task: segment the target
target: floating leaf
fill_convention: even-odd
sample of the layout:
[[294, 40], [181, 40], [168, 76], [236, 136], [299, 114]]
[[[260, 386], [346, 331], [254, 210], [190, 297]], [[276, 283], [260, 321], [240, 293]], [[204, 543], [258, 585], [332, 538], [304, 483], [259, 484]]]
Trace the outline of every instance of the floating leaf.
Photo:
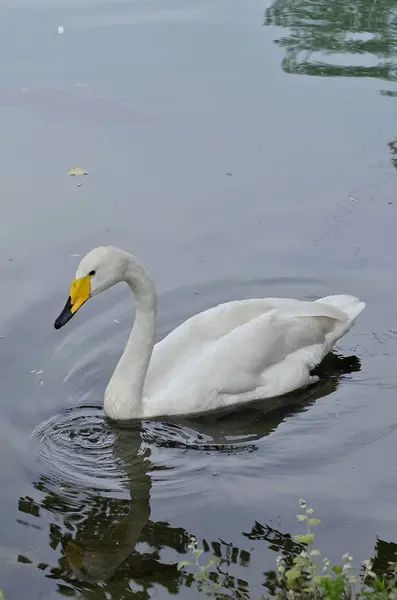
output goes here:
[[309, 524], [313, 526], [316, 526], [320, 524], [321, 522], [321, 520], [317, 518], [312, 518], [310, 519], [309, 520]]
[[301, 514], [297, 514], [296, 517], [298, 522], [302, 522], [306, 519], [305, 515]]
[[88, 174], [88, 171], [80, 167], [75, 166], [75, 167], [70, 168], [68, 171], [68, 175], [77, 176], [83, 176]]

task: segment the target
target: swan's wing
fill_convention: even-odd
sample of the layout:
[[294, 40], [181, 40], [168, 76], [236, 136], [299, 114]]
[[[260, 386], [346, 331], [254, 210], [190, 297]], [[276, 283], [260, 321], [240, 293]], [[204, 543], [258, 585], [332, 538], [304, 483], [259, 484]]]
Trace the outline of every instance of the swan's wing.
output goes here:
[[217, 340], [229, 333], [235, 328], [256, 318], [272, 309], [273, 305], [271, 301], [259, 299], [247, 300], [224, 303], [192, 316], [168, 334], [165, 338], [155, 345], [149, 367], [145, 383], [145, 388], [149, 389], [152, 382], [158, 381], [167, 376], [175, 367], [179, 368], [181, 364], [198, 356], [209, 343]]
[[[238, 329], [241, 335], [241, 327], [247, 325], [268, 314], [276, 308], [279, 312], [279, 317], [288, 315], [292, 317], [305, 316], [326, 316], [334, 319], [345, 320], [347, 315], [335, 307], [318, 303], [285, 298], [266, 298], [264, 299], [249, 299], [224, 303], [193, 316], [176, 328], [155, 346], [145, 382], [145, 388], [149, 394], [153, 383], [157, 382], [168, 376], [175, 368], [179, 370], [181, 365], [195, 360], [209, 346]], [[253, 324], [253, 331], [257, 332], [261, 346], [269, 347], [269, 340], [259, 333], [259, 325]], [[262, 326], [268, 326], [265, 319]]]
[[329, 350], [335, 339], [335, 335], [342, 335], [346, 328], [346, 323], [322, 313], [329, 311], [314, 310], [309, 316], [299, 306], [298, 310], [284, 313], [276, 309], [236, 329], [213, 346], [213, 363], [218, 366], [216, 377], [218, 381], [218, 389], [224, 393], [239, 393], [249, 390], [249, 385], [254, 387], [267, 384], [269, 369], [287, 360], [292, 361], [309, 371], [322, 359]]
[[167, 412], [194, 412], [209, 410], [248, 399], [260, 389], [262, 397], [277, 395], [303, 385], [309, 381], [309, 370], [323, 359], [338, 331], [342, 335], [348, 325], [346, 315], [318, 304], [304, 303], [306, 306], [283, 303], [282, 309], [275, 308], [234, 328], [227, 334], [196, 347], [196, 352], [187, 353], [154, 383], [152, 390], [159, 405], [165, 403]]

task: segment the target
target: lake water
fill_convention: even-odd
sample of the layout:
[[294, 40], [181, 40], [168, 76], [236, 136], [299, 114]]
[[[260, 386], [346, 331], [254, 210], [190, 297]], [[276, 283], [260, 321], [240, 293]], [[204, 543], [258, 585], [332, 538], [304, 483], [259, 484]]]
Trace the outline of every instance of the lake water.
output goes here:
[[[347, 550], [360, 559], [392, 557], [397, 539], [397, 367], [396, 270], [397, 64], [397, 11], [392, 0], [265, 0], [193, 1], [4, 0], [0, 7], [1, 86], [0, 91], [0, 166], [2, 213], [0, 224], [0, 339], [2, 395], [0, 429], [0, 586], [7, 600], [72, 597], [94, 600], [137, 598], [202, 597], [191, 577], [177, 573], [177, 561], [191, 558], [187, 548], [191, 534], [223, 560], [220, 569], [232, 587], [249, 588], [252, 599], [263, 594], [264, 571], [274, 567], [277, 551], [287, 551], [298, 528], [295, 518], [300, 497], [306, 497], [323, 521], [317, 532], [318, 545], [335, 561]], [[338, 344], [338, 355], [357, 357], [330, 365], [317, 387], [286, 399], [293, 404], [269, 413], [264, 402], [235, 413], [187, 421], [170, 420], [145, 422], [128, 431], [107, 423], [102, 410], [103, 392], [128, 335], [133, 316], [132, 300], [122, 285], [89, 303], [67, 327], [56, 333], [52, 323], [62, 307], [80, 257], [93, 247], [110, 243], [132, 252], [148, 267], [157, 285], [159, 300], [158, 338], [191, 314], [222, 301], [253, 296], [288, 296], [311, 299], [333, 293], [354, 293], [368, 304], [353, 330]], [[80, 179], [66, 174], [75, 165], [89, 171]]]

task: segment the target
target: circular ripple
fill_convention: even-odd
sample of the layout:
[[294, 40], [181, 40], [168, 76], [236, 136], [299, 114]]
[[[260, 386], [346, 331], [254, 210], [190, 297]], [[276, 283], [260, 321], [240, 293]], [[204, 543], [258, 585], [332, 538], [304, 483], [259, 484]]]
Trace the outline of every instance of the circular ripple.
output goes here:
[[35, 430], [33, 435], [39, 440], [38, 458], [46, 464], [52, 475], [65, 484], [75, 484], [86, 489], [108, 491], [117, 491], [123, 489], [133, 477], [136, 469], [142, 470], [142, 462], [144, 458], [139, 451], [141, 443], [140, 428], [125, 430], [116, 429], [107, 420], [101, 408], [89, 406], [69, 409], [50, 417]]

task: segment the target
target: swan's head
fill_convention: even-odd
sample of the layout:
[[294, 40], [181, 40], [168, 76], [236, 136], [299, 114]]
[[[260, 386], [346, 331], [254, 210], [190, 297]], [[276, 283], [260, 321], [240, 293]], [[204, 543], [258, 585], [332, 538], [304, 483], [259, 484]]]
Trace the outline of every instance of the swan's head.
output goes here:
[[124, 280], [128, 261], [128, 255], [122, 251], [109, 246], [110, 247], [99, 247], [92, 250], [82, 259], [77, 269], [76, 274], [71, 286], [69, 296], [64, 308], [61, 313], [55, 321], [54, 328], [59, 329], [67, 323], [88, 299], [105, 290], [117, 283]]

